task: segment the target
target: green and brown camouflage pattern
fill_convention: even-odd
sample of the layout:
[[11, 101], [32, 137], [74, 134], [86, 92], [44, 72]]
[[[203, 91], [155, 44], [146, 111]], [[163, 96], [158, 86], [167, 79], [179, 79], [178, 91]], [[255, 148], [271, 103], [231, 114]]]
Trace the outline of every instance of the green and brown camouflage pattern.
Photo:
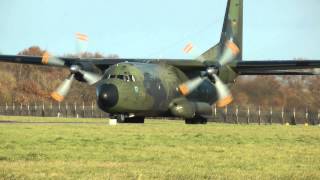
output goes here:
[[[178, 86], [189, 79], [187, 75], [179, 69], [173, 66], [165, 64], [159, 64], [131, 63], [122, 63], [112, 66], [105, 72], [104, 79], [100, 81], [98, 86], [102, 84], [112, 84], [116, 86], [118, 90], [118, 102], [112, 107], [99, 107], [109, 113], [121, 113], [125, 112], [128, 114], [130, 113], [142, 115], [168, 115], [170, 102], [171, 103], [174, 99], [182, 97], [178, 90]], [[192, 101], [210, 102], [207, 100], [211, 99], [211, 102], [215, 102], [211, 95], [215, 93], [213, 87], [209, 82], [206, 82], [187, 98]], [[136, 81], [128, 81], [124, 79], [116, 78], [109, 78], [121, 75], [133, 76]]]

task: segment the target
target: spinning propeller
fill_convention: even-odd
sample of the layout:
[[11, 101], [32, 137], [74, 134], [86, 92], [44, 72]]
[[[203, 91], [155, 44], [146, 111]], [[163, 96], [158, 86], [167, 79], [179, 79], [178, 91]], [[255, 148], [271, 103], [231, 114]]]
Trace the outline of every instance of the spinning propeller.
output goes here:
[[[51, 97], [55, 100], [59, 102], [62, 102], [70, 90], [71, 88], [72, 83], [74, 80], [76, 75], [80, 75], [89, 85], [92, 85], [96, 83], [101, 80], [101, 76], [97, 74], [83, 70], [81, 66], [74, 64], [69, 67], [70, 73], [69, 77], [65, 79], [53, 93], [51, 93]], [[42, 58], [42, 63], [47, 65], [60, 66], [62, 67], [66, 65], [66, 64], [65, 60], [55, 57], [51, 55], [47, 52], [45, 52]], [[78, 40], [82, 41], [86, 41], [89, 39], [85, 35], [77, 33], [76, 35]]]
[[184, 83], [179, 86], [179, 91], [180, 91], [182, 95], [186, 96], [190, 94], [206, 80], [210, 80], [214, 85], [217, 91], [218, 96], [217, 107], [223, 107], [229, 104], [233, 101], [233, 98], [229, 89], [227, 85], [223, 83], [221, 79], [218, 77], [219, 69], [223, 67], [231, 62], [237, 57], [240, 52], [240, 50], [236, 44], [231, 40], [230, 40], [225, 43], [225, 45], [224, 50], [215, 65], [211, 66], [208, 66], [205, 72], [200, 76], [194, 79], [188, 81]]

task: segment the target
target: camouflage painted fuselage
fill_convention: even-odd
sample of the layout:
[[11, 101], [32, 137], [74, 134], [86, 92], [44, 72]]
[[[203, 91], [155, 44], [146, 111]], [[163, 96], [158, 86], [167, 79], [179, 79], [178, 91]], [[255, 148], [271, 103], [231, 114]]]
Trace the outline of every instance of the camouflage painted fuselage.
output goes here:
[[[97, 92], [98, 104], [101, 109], [112, 114], [133, 114], [143, 116], [159, 115], [164, 116], [170, 116], [169, 106], [172, 101], [178, 98], [183, 98], [178, 89], [179, 85], [193, 77], [198, 76], [201, 72], [194, 72], [187, 74], [175, 67], [165, 64], [133, 63], [121, 63], [111, 67], [105, 71], [104, 79], [99, 84], [97, 87]], [[213, 104], [216, 100], [216, 94], [215, 89], [209, 81], [204, 83], [196, 90], [186, 98], [188, 101], [195, 102], [204, 102], [208, 104]], [[113, 102], [107, 103], [101, 102], [101, 98], [104, 99], [100, 88], [104, 86], [109, 86], [109, 88], [105, 94], [105, 100]]]

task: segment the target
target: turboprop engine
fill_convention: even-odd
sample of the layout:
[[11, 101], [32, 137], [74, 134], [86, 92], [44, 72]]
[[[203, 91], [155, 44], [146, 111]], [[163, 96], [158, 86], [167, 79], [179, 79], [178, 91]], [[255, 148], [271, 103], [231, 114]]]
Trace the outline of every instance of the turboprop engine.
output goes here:
[[169, 106], [171, 113], [175, 116], [188, 119], [189, 118], [193, 118], [196, 116], [211, 116], [212, 114], [212, 108], [208, 103], [198, 102], [189, 101], [185, 98], [179, 98], [172, 101]]

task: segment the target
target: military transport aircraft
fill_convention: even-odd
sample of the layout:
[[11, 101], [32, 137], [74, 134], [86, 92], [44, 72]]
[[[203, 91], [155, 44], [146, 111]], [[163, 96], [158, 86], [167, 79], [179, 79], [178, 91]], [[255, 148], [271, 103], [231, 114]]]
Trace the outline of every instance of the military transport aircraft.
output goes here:
[[320, 61], [242, 61], [243, 0], [228, 0], [220, 42], [197, 58], [193, 60], [173, 59], [92, 59], [70, 58], [58, 58], [46, 53], [42, 57], [22, 56], [0, 55], [0, 61], [15, 63], [32, 64], [52, 66], [65, 67], [70, 69], [70, 75], [51, 95], [54, 100], [61, 102], [70, 90], [71, 84], [74, 79], [96, 86], [97, 103], [99, 108], [117, 118], [118, 122], [127, 123], [144, 123], [145, 116], [170, 117], [179, 117], [185, 119], [186, 124], [206, 124], [208, 116], [212, 115], [212, 105], [215, 104], [219, 107], [223, 107], [231, 103], [233, 99], [228, 88], [235, 80], [240, 75], [316, 75], [314, 69], [320, 68]]

